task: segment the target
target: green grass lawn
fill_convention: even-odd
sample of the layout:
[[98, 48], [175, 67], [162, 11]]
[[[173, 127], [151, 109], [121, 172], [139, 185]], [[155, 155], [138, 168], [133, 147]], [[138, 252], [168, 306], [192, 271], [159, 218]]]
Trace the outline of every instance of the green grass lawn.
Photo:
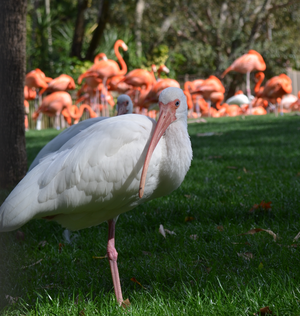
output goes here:
[[[116, 245], [119, 255], [118, 261], [124, 299], [129, 298], [131, 305], [127, 311], [116, 306], [109, 265], [107, 259], [94, 259], [93, 256], [104, 256], [106, 252], [107, 223], [74, 233], [73, 245], [66, 244], [62, 236], [63, 230], [57, 223], [33, 220], [20, 229], [24, 234], [24, 240], [14, 232], [0, 234], [0, 300], [2, 315], [207, 315], [255, 315], [261, 308], [268, 306], [274, 315], [300, 315], [300, 240], [292, 241], [300, 230], [300, 117], [287, 115], [276, 118], [272, 115], [260, 117], [206, 119], [207, 123], [189, 124], [194, 156], [191, 168], [180, 188], [167, 197], [155, 200], [120, 216], [117, 224]], [[52, 130], [42, 131], [28, 131], [27, 136], [28, 160], [32, 161], [40, 148], [59, 132]], [[271, 229], [277, 236], [276, 242], [268, 232], [262, 231], [255, 234], [243, 234], [254, 228]], [[250, 212], [254, 205], [263, 201], [272, 202], [271, 209], [258, 208]], [[159, 232], [160, 224], [177, 234], [167, 234], [165, 239]], [[215, 132], [212, 136], [196, 136], [208, 132]], [[9, 300], [17, 299], [16, 303], [9, 304]], [[1, 193], [2, 201], [7, 192]], [[133, 282], [132, 278], [136, 279], [140, 284]]]

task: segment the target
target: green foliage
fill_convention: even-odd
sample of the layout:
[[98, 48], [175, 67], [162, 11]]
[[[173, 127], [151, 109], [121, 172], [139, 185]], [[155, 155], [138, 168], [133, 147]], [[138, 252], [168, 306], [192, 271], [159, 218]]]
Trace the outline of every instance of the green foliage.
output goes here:
[[[212, 74], [219, 75], [238, 57], [245, 53], [250, 49], [255, 49], [261, 53], [267, 64], [266, 77], [269, 78], [274, 75], [284, 72], [287, 66], [300, 70], [300, 42], [299, 38], [300, 18], [300, 2], [291, 0], [275, 0], [271, 1], [259, 0], [252, 1], [246, 0], [240, 1], [230, 0], [225, 2], [217, 0], [189, 1], [176, 0], [163, 2], [155, 0], [145, 2], [141, 29], [142, 39], [142, 57], [138, 58], [136, 54], [136, 1], [132, 0], [128, 1], [112, 0], [110, 10], [110, 17], [96, 52], [105, 52], [109, 58], [114, 59], [113, 45], [116, 39], [122, 38], [129, 47], [128, 52], [121, 52], [130, 70], [137, 68], [149, 68], [153, 62], [158, 65], [164, 62], [171, 71], [171, 77], [187, 74], [196, 74], [203, 78]], [[44, 70], [50, 76], [57, 75], [57, 69], [65, 71], [62, 64], [72, 65], [73, 61], [66, 59], [70, 52], [77, 12], [77, 1], [65, 0], [61, 1], [55, 0], [51, 1], [51, 9], [50, 22], [46, 16], [43, 3], [36, 0], [28, 4], [27, 29], [27, 70], [38, 67]], [[84, 58], [97, 24], [97, 16], [99, 12], [99, 1], [91, 1], [85, 12], [85, 32], [81, 57]], [[49, 54], [48, 43], [48, 31], [49, 22], [52, 30], [53, 44], [53, 53]], [[238, 79], [238, 74], [233, 72], [226, 76], [225, 84], [229, 85], [232, 79]]]
[[168, 46], [164, 44], [161, 44], [155, 47], [154, 48], [148, 59], [148, 64], [153, 63], [158, 66], [166, 63], [167, 60], [169, 56], [169, 50]]
[[75, 57], [63, 56], [62, 57], [62, 58], [56, 62], [55, 72], [55, 76], [57, 76], [63, 73], [67, 74], [71, 76], [75, 79], [77, 80], [80, 75], [86, 71], [91, 67], [93, 63], [89, 61], [82, 61]]

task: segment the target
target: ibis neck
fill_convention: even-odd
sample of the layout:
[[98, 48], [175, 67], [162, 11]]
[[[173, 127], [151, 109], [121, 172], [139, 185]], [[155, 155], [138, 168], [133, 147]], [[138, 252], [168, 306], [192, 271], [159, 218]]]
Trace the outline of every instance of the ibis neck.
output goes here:
[[187, 117], [181, 118], [170, 124], [163, 137], [164, 137], [166, 146], [167, 153], [166, 158], [169, 166], [179, 164], [179, 165], [184, 164], [184, 161], [188, 161], [188, 165], [187, 170], [191, 161], [186, 158], [191, 152], [191, 144], [187, 129]]
[[190, 139], [187, 130], [187, 119], [180, 119], [170, 124], [161, 140], [162, 151], [163, 150], [165, 154], [161, 157], [160, 166], [160, 176], [161, 182], [154, 195], [161, 196], [168, 194], [180, 186], [190, 166], [192, 157], [192, 151]]

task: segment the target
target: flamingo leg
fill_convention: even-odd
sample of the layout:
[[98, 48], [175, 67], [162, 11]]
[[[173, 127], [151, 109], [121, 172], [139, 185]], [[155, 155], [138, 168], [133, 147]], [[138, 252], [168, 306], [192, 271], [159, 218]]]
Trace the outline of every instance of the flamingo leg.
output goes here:
[[60, 113], [57, 113], [55, 117], [54, 125], [54, 129], [55, 128], [58, 130], [60, 130], [60, 123], [59, 125], [60, 117]]
[[101, 100], [102, 108], [101, 113], [102, 111], [102, 116], [105, 117], [105, 104], [103, 90], [102, 88], [101, 93]]
[[60, 114], [60, 125], [62, 129], [64, 129], [66, 124], [64, 123], [66, 122], [62, 114]]
[[107, 253], [110, 265], [113, 282], [115, 294], [116, 296], [117, 302], [121, 305], [123, 301], [118, 268], [117, 264], [117, 260], [118, 254], [115, 248], [115, 227], [116, 221], [113, 219], [108, 221], [109, 230], [108, 232], [108, 236]]
[[249, 99], [251, 95], [250, 80], [250, 72], [247, 72], [246, 75], [246, 85], [247, 95]]
[[208, 117], [211, 117], [211, 102], [209, 99], [207, 103], [208, 103]]
[[34, 101], [34, 106], [35, 110], [37, 110], [39, 105], [38, 106], [39, 101], [39, 97], [37, 93]]
[[36, 130], [41, 130], [42, 126], [42, 118], [43, 114], [41, 113], [40, 113], [37, 119], [36, 128]]
[[38, 95], [39, 105], [40, 107], [42, 103], [42, 95]]
[[103, 87], [101, 92], [103, 100], [103, 108], [102, 115], [105, 116], [110, 116], [106, 113], [108, 112], [107, 103], [106, 96], [107, 88], [106, 86], [107, 78], [103, 78]]
[[138, 101], [139, 92], [137, 89], [134, 94], [134, 103], [137, 103]]
[[97, 117], [98, 116], [100, 116], [100, 107], [99, 109], [100, 103], [99, 91], [97, 88], [96, 93], [96, 98], [95, 96], [96, 100], [96, 103], [95, 101], [96, 106], [92, 108], [94, 109], [92, 110], [96, 110]]
[[[250, 100], [251, 93], [250, 82], [250, 72], [247, 72], [246, 75], [246, 85], [247, 95]], [[252, 115], [252, 102], [250, 102], [249, 107], [249, 114]]]

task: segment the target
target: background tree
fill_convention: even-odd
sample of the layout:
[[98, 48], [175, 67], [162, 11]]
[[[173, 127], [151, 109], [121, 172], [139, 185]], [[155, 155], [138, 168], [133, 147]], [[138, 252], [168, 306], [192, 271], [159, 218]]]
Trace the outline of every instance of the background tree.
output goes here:
[[25, 147], [24, 108], [24, 94], [23, 90], [25, 75], [25, 64], [26, 26], [25, 22], [26, 18], [26, 0], [16, 0], [18, 1], [1, 0], [0, 21], [0, 27], [1, 31], [0, 40], [0, 85], [1, 89], [0, 98], [0, 188], [6, 188], [15, 185], [21, 180], [26, 173], [27, 169], [27, 161]]
[[104, 31], [107, 23], [108, 23], [110, 14], [110, 7], [111, 1], [109, 0], [101, 0], [100, 6], [99, 7], [99, 11], [97, 21], [97, 25], [93, 33], [93, 36], [88, 48], [85, 58], [85, 59], [89, 60], [93, 60], [95, 56], [95, 52], [100, 41]]
[[82, 59], [81, 53], [82, 49], [85, 27], [84, 14], [86, 9], [88, 8], [89, 2], [88, 0], [79, 0], [78, 3], [78, 11], [75, 26], [74, 35], [73, 37], [71, 51], [70, 56], [73, 57], [73, 56], [79, 58], [77, 59]]
[[[39, 0], [31, 0], [27, 17], [28, 42], [32, 37], [32, 19], [37, 19], [36, 42], [28, 47], [28, 61], [32, 68], [39, 67], [47, 71], [47, 75], [52, 76], [65, 72], [75, 77], [90, 65], [87, 61], [80, 61], [80, 59], [92, 60], [97, 52], [105, 52], [109, 58], [114, 59], [113, 44], [117, 38], [122, 38], [130, 48], [124, 55], [129, 70], [138, 67], [147, 68], [153, 63], [165, 63], [171, 70], [170, 76], [183, 79], [185, 73], [204, 78], [211, 74], [219, 75], [235, 59], [245, 53], [251, 48], [260, 51], [267, 63], [266, 78], [286, 71], [286, 65], [300, 70], [300, 42], [299, 38], [300, 18], [300, 2], [296, 0], [204, 0], [200, 2], [193, 0], [168, 0], [164, 1], [152, 0], [147, 1], [137, 0], [89, 0], [87, 7], [81, 14], [81, 33], [80, 37], [81, 47], [80, 53], [71, 53], [77, 58], [69, 57], [71, 48], [79, 38], [73, 35], [77, 28], [78, 4], [86, 1], [62, 0], [51, 0], [51, 18], [53, 42], [53, 51], [52, 58], [54, 65], [53, 70], [49, 69], [49, 58], [47, 50], [47, 23], [43, 1], [39, 2], [38, 10], [34, 10], [34, 4]], [[225, 84], [230, 94], [241, 80], [241, 74], [232, 72], [225, 79]]]
[[136, 23], [135, 35], [136, 41], [136, 53], [138, 58], [141, 58], [142, 56], [142, 30], [141, 32], [142, 24], [143, 14], [145, 6], [145, 0], [137, 0], [136, 7], [135, 17]]

